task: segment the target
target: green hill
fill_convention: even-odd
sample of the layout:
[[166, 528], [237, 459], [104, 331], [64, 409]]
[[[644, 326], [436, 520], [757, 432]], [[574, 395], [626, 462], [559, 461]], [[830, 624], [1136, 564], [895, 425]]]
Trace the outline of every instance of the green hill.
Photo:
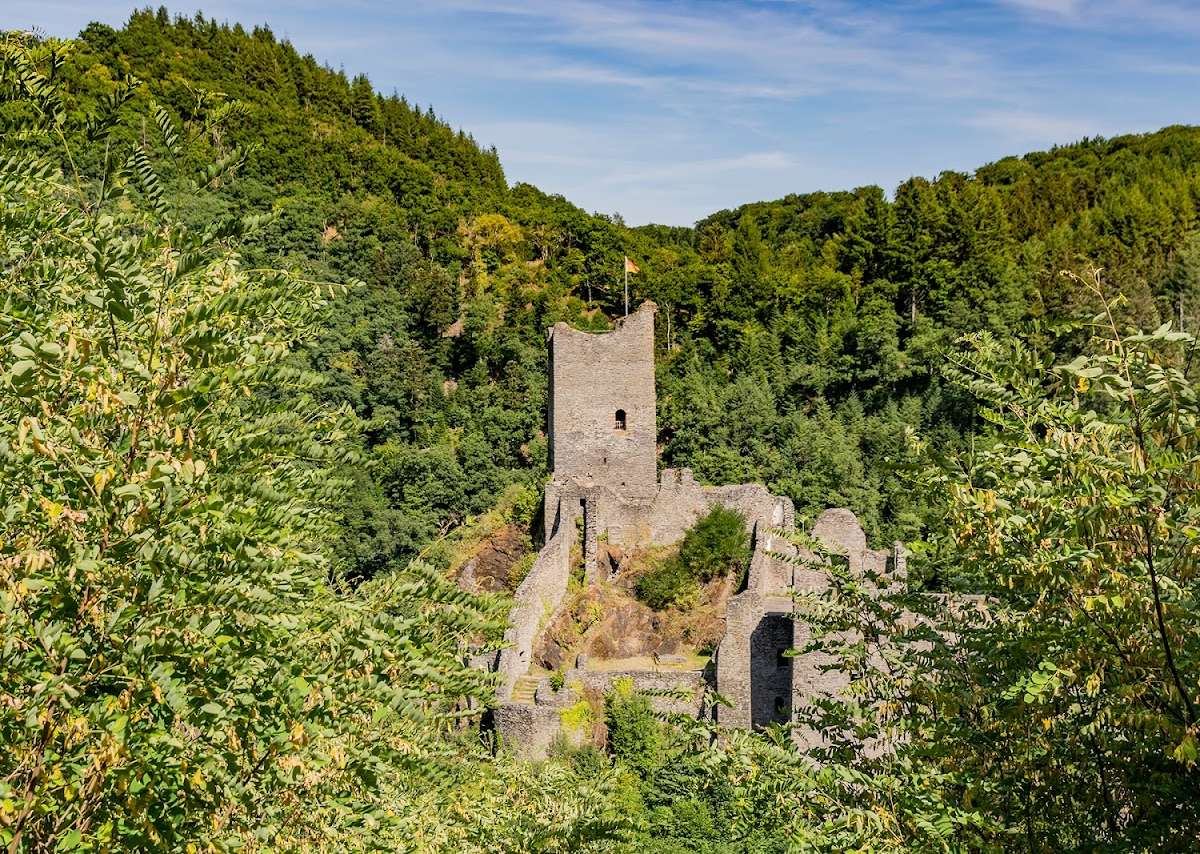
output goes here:
[[[1200, 128], [1088, 141], [898, 186], [797, 194], [715, 213], [690, 228], [632, 227], [504, 178], [499, 157], [432, 113], [302, 57], [267, 31], [141, 11], [119, 30], [92, 24], [75, 44], [0, 34], [0, 636], [0, 844], [10, 851], [536, 851], [649, 852], [1191, 850], [1198, 828], [1200, 407], [1195, 338], [1168, 327], [1200, 325]], [[798, 708], [794, 722], [822, 735], [803, 750], [784, 728], [727, 730], [705, 716], [666, 718], [622, 680], [602, 697], [557, 673], [545, 682], [583, 745], [557, 744], [545, 763], [514, 762], [486, 729], [494, 678], [470, 660], [502, 646], [511, 589], [531, 566], [545, 456], [545, 327], [559, 320], [602, 330], [622, 311], [622, 256], [638, 261], [634, 300], [655, 299], [661, 460], [715, 482], [762, 481], [807, 514], [833, 504], [852, 507], [875, 537], [915, 539], [907, 584], [870, 584], [842, 560], [821, 566], [830, 589], [796, 597], [809, 664], [849, 676], [842, 700]], [[696, 545], [639, 570], [686, 603], [697, 562], [730, 567]], [[553, 665], [604, 613], [583, 596], [580, 613], [557, 625]], [[474, 556], [494, 595], [460, 590], [451, 571]], [[721, 634], [716, 616], [693, 612], [678, 632], [699, 644]], [[769, 654], [761, 665], [777, 680], [789, 656]], [[909, 455], [912, 431], [928, 453]]]
[[[260, 26], [250, 31], [197, 18], [171, 18], [162, 10], [137, 12], [120, 31], [92, 24], [66, 72], [82, 99], [103, 97], [124, 74], [134, 74], [185, 123], [211, 108], [197, 92], [221, 92], [245, 110], [228, 138], [208, 140], [214, 155], [236, 143], [251, 151], [246, 166], [219, 198], [228, 211], [274, 210], [277, 217], [253, 251], [255, 263], [292, 265], [317, 278], [361, 280], [309, 356], [330, 381], [326, 393], [370, 420], [365, 451], [373, 462], [348, 513], [350, 572], [369, 574], [489, 506], [509, 483], [535, 483], [545, 470], [543, 328], [560, 319], [598, 328], [621, 313], [620, 260], [627, 253], [641, 264], [633, 298], [658, 302], [663, 463], [690, 466], [711, 482], [758, 480], [793, 497], [802, 513], [846, 503], [883, 539], [916, 534], [924, 511], [890, 475], [909, 425], [949, 450], [973, 431], [973, 411], [938, 378], [939, 352], [966, 331], [1022, 332], [1043, 352], [1066, 352], [1080, 342], [1053, 324], [1096, 310], [1058, 271], [1097, 264], [1128, 298], [1130, 318], [1148, 327], [1168, 317], [1200, 323], [1195, 296], [1200, 257], [1196, 218], [1200, 195], [1200, 129], [1174, 126], [1152, 134], [1086, 141], [983, 166], [975, 173], [910, 179], [888, 196], [878, 187], [794, 195], [711, 214], [691, 228], [628, 227], [525, 185], [506, 186], [499, 155], [403, 97], [379, 95], [365, 77], [331, 71]], [[207, 203], [196, 219], [220, 214]], [[128, 108], [144, 111], [144, 95]]]

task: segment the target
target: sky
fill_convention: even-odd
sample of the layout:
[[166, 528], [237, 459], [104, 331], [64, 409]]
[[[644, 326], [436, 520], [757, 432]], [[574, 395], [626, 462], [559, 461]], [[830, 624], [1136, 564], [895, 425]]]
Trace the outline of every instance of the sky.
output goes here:
[[[205, 15], [245, 25], [265, 24], [299, 50], [349, 74], [366, 73], [379, 91], [401, 93], [498, 150], [509, 182], [527, 181], [592, 211], [621, 214], [627, 223], [687, 225], [714, 211], [787, 194], [877, 184], [889, 191], [910, 176], [971, 169], [997, 159], [1091, 136], [1150, 131], [1171, 124], [1200, 124], [1200, 2], [1184, 0], [982, 0], [978, 2], [831, 0], [442, 0], [435, 2], [337, 2], [333, 0], [197, 0], [195, 5], [166, 4], [173, 13]], [[94, 19], [119, 27], [136, 3], [113, 0], [0, 0], [0, 29], [34, 29], [53, 36], [70, 36]]]

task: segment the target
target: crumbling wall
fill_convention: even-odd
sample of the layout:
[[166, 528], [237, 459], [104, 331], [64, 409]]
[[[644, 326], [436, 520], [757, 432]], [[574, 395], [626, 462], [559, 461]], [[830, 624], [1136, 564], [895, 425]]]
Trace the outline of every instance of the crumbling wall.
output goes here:
[[517, 758], [531, 761], [544, 759], [555, 740], [561, 737], [570, 738], [570, 734], [564, 734], [561, 724], [561, 710], [556, 707], [508, 703], [500, 706], [494, 713], [495, 730], [499, 738], [499, 747]]
[[752, 484], [729, 485], [706, 488], [710, 504], [720, 504], [741, 513], [747, 521], [748, 525], [756, 525], [761, 532], [781, 528], [787, 530], [793, 529], [795, 521], [794, 506], [789, 498], [772, 494], [764, 485]]
[[[702, 671], [589, 671], [576, 668], [564, 672], [564, 686], [557, 691], [551, 689], [549, 677], [539, 680], [533, 703], [504, 703], [494, 712], [494, 723], [501, 747], [522, 760], [543, 760], [556, 740], [577, 746], [589, 741], [594, 731], [589, 722], [595, 721], [602, 698], [612, 691], [616, 680], [629, 679], [635, 691], [646, 693], [654, 711], [702, 717], [709, 713], [705, 700], [705, 679]], [[590, 704], [593, 710], [587, 726], [568, 725], [567, 720], [581, 703]]]
[[716, 651], [716, 690], [730, 705], [717, 705], [717, 719], [720, 724], [745, 728], [751, 727], [751, 636], [765, 613], [762, 598], [752, 589], [731, 597], [727, 605], [726, 616], [726, 633]]
[[[725, 635], [717, 652], [717, 690], [734, 704], [732, 709], [718, 709], [718, 720], [729, 725], [748, 727], [793, 717], [795, 712], [821, 699], [840, 695], [849, 686], [850, 674], [829, 667], [834, 663], [828, 654], [816, 651], [781, 657], [783, 648], [802, 650], [812, 641], [811, 627], [798, 615], [794, 615], [790, 593], [819, 594], [830, 587], [829, 573], [812, 555], [773, 533], [773, 528], [787, 528], [786, 524], [759, 529], [746, 590], [729, 601]], [[877, 578], [877, 585], [893, 588], [905, 583], [905, 556], [899, 543], [891, 550], [869, 550], [866, 536], [856, 516], [846, 508], [833, 508], [819, 515], [810, 534], [836, 559], [845, 560], [852, 574]], [[750, 487], [727, 487], [714, 490], [728, 501], [737, 501], [762, 516], [767, 503]], [[820, 733], [800, 731], [800, 741], [811, 744], [820, 741]], [[771, 508], [770, 513], [787, 513], [791, 502]]]
[[791, 529], [794, 525], [794, 508], [789, 498], [774, 495], [764, 486], [757, 484], [712, 487], [700, 485], [689, 468], [663, 470], [660, 485], [648, 517], [649, 541], [658, 544], [668, 545], [680, 540], [699, 518], [717, 504], [741, 513], [746, 520], [747, 530], [765, 536], [774, 528]]
[[671, 696], [650, 694], [649, 699], [652, 707], [658, 712], [683, 714], [699, 717], [703, 711], [703, 688], [705, 684], [703, 672], [698, 670], [680, 671], [654, 671], [636, 670], [614, 671], [590, 671], [574, 669], [566, 672], [564, 681], [567, 686], [578, 684], [585, 692], [603, 696], [612, 690], [615, 681], [627, 678], [636, 692], [671, 692]]
[[498, 699], [505, 701], [509, 699], [517, 679], [527, 672], [531, 661], [534, 642], [539, 631], [558, 608], [567, 590], [570, 572], [570, 547], [576, 536], [574, 517], [559, 512], [560, 522], [557, 530], [540, 552], [534, 564], [514, 595], [514, 604], [509, 614], [509, 626], [504, 635], [505, 646], [500, 652], [497, 668], [501, 678], [497, 693]]

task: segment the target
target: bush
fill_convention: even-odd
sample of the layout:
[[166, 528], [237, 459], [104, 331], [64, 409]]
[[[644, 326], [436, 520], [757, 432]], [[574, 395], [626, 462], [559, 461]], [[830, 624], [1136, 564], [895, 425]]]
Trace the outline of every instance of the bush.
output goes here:
[[749, 537], [745, 529], [746, 521], [742, 513], [717, 505], [686, 533], [680, 545], [679, 561], [698, 581], [705, 582], [744, 566], [750, 557]]
[[678, 602], [702, 583], [724, 575], [730, 571], [744, 567], [750, 556], [749, 538], [745, 528], [745, 518], [738, 512], [718, 505], [696, 523], [685, 535], [680, 545], [679, 553], [648, 572], [639, 579], [636, 590], [638, 598], [651, 607], [658, 610]]
[[680, 600], [696, 588], [696, 580], [677, 558], [671, 558], [659, 566], [649, 571], [638, 580], [636, 591], [638, 598], [654, 610], [660, 610]]
[[[477, 601], [426, 567], [380, 575], [351, 592], [330, 587], [334, 511], [343, 503], [345, 482], [333, 475], [349, 461], [354, 419], [318, 404], [312, 393], [319, 379], [289, 364], [293, 343], [318, 329], [331, 288], [245, 264], [236, 249], [256, 222], [229, 218], [194, 230], [177, 218], [146, 151], [119, 143], [117, 108], [136, 93], [124, 84], [96, 114], [66, 111], [48, 79], [62, 46], [0, 39], [0, 209], [0, 243], [6, 254], [0, 332], [0, 696], [0, 848], [32, 854], [63, 851], [300, 850], [299, 838], [333, 836], [378, 818], [381, 784], [434, 777], [433, 732], [461, 696], [486, 697], [485, 681], [459, 664], [462, 627], [479, 628]], [[217, 125], [180, 127], [160, 108], [154, 115], [174, 173], [189, 155], [177, 141], [207, 137]], [[103, 160], [97, 182], [77, 181], [57, 170], [53, 158]], [[198, 194], [240, 161], [236, 151], [207, 168], [187, 192]], [[73, 156], [68, 140], [93, 139]]]
[[605, 706], [609, 751], [617, 761], [644, 779], [662, 764], [663, 740], [662, 728], [651, 707], [648, 698], [635, 692], [629, 678], [616, 680], [612, 692], [606, 697]]

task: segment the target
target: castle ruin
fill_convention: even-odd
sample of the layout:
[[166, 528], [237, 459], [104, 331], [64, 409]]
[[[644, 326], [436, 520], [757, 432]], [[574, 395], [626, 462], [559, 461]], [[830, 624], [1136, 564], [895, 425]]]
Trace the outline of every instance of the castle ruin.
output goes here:
[[[742, 728], [790, 721], [801, 704], [817, 696], [834, 694], [846, 685], [846, 676], [825, 668], [821, 654], [784, 655], [787, 650], [803, 648], [809, 637], [805, 624], [792, 618], [793, 591], [819, 591], [829, 583], [826, 574], [790, 559], [798, 550], [785, 535], [796, 530], [793, 503], [757, 484], [706, 486], [697, 482], [689, 469], [658, 469], [654, 352], [654, 303], [647, 302], [608, 333], [586, 333], [559, 322], [549, 332], [550, 397], [548, 419], [552, 476], [546, 487], [543, 509], [545, 544], [516, 593], [502, 650], [481, 663], [500, 674], [494, 724], [502, 742], [524, 757], [542, 757], [556, 737], [573, 737], [561, 724], [572, 693], [552, 690], [548, 673], [531, 669], [537, 639], [564, 606], [575, 552], [582, 557], [585, 586], [607, 581], [614, 567], [600, 557], [601, 541], [624, 550], [677, 543], [697, 519], [717, 504], [739, 511], [745, 519], [753, 550], [744, 585], [726, 601], [724, 637], [716, 648], [713, 665], [701, 670], [607, 670], [591, 668], [582, 660], [563, 675], [565, 683], [603, 695], [617, 678], [626, 678], [638, 689], [671, 690], [673, 694], [652, 699], [660, 709], [715, 717], [719, 723]], [[904, 577], [904, 556], [900, 546], [885, 551], [869, 550], [861, 525], [849, 510], [837, 509], [822, 513], [811, 532], [813, 537], [856, 569]], [[704, 685], [714, 688], [733, 705], [707, 709], [702, 701]]]

